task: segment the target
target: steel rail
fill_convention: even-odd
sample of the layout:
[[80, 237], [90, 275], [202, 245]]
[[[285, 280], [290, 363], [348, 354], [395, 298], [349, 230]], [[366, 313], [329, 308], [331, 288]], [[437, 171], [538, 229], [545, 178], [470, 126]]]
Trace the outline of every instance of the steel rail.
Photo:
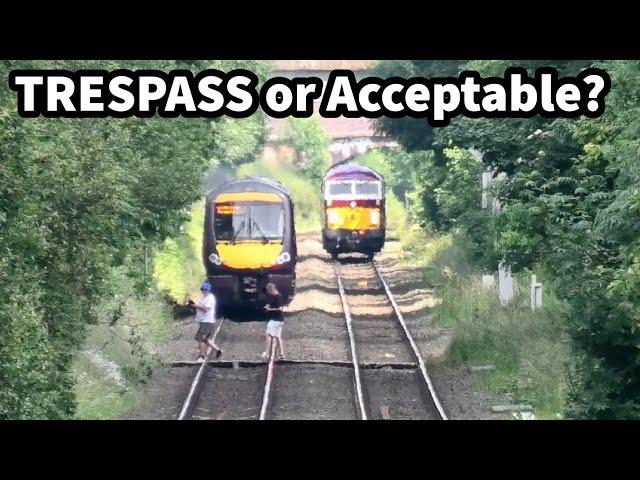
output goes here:
[[[183, 420], [191, 418], [192, 412], [195, 405], [194, 402], [198, 397], [201, 389], [204, 376], [204, 370], [211, 357], [212, 352], [212, 348], [208, 347], [207, 353], [195, 376], [180, 413], [177, 420]], [[212, 339], [214, 344], [224, 322], [224, 318], [222, 318], [219, 323]]]
[[271, 386], [273, 378], [273, 374], [275, 370], [275, 357], [276, 343], [272, 337], [270, 344], [270, 352], [265, 384], [262, 403], [259, 418], [259, 420], [266, 420], [266, 417], [269, 404], [271, 390]]
[[362, 420], [367, 420], [367, 416], [363, 394], [359, 363], [355, 344], [355, 340], [352, 327], [352, 320], [347, 302], [346, 301], [346, 296], [339, 271], [338, 261], [334, 261], [333, 265], [338, 284], [339, 294], [341, 299], [343, 311], [345, 316], [349, 339], [355, 380], [357, 397], [360, 416]]
[[410, 345], [414, 355], [417, 359], [422, 376], [428, 387], [432, 399], [442, 419], [447, 420], [448, 418], [445, 412], [434, 388], [430, 377], [428, 374], [425, 363], [413, 338], [408, 328], [401, 312], [387, 283], [384, 279], [375, 262], [376, 261], [372, 261], [373, 268], [379, 279], [393, 308], [395, 315], [399, 322]]

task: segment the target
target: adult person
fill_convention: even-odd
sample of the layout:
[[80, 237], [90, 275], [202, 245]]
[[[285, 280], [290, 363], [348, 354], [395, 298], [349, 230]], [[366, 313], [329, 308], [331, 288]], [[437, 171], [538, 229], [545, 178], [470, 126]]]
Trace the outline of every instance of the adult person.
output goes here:
[[207, 346], [213, 348], [216, 353], [216, 358], [219, 358], [223, 352], [214, 342], [211, 338], [216, 320], [215, 316], [216, 300], [212, 292], [212, 288], [210, 283], [206, 280], [200, 288], [202, 295], [197, 303], [189, 301], [196, 310], [195, 318], [199, 323], [199, 327], [195, 336], [199, 355], [197, 361], [204, 361], [206, 353]]

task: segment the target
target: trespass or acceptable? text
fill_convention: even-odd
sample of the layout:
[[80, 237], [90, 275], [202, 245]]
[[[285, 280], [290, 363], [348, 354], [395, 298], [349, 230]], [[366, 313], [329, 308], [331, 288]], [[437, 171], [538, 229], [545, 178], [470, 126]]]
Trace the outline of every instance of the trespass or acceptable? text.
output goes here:
[[227, 72], [211, 69], [196, 73], [186, 70], [161, 71], [153, 70], [80, 70], [75, 72], [59, 70], [14, 70], [9, 75], [9, 87], [17, 93], [18, 113], [24, 117], [61, 117], [82, 118], [105, 117], [216, 117], [225, 115], [237, 118], [249, 117], [260, 108], [268, 115], [279, 119], [290, 116], [299, 118], [310, 117], [314, 110], [314, 102], [319, 102], [319, 115], [331, 118], [342, 116], [353, 118], [403, 117], [424, 118], [433, 126], [447, 126], [452, 118], [460, 115], [475, 118], [528, 118], [534, 116], [575, 118], [582, 115], [593, 118], [601, 115], [605, 108], [604, 100], [611, 87], [610, 77], [604, 70], [593, 68], [585, 69], [574, 77], [560, 77], [554, 68], [538, 68], [531, 77], [524, 68], [512, 67], [506, 70], [503, 77], [483, 77], [476, 71], [463, 71], [457, 77], [365, 78], [358, 81], [350, 70], [332, 70], [325, 86], [320, 78], [304, 77], [290, 79], [278, 77], [269, 79], [260, 86], [258, 77], [248, 70], [238, 69]]

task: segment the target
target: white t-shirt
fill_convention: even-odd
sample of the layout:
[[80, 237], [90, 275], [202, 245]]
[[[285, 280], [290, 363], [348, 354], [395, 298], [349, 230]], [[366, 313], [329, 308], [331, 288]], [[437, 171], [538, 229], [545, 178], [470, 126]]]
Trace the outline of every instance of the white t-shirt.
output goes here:
[[200, 310], [196, 310], [196, 320], [200, 322], [209, 323], [215, 323], [215, 311], [216, 303], [215, 296], [211, 293], [202, 296], [198, 302], [200, 305], [210, 308], [205, 312]]

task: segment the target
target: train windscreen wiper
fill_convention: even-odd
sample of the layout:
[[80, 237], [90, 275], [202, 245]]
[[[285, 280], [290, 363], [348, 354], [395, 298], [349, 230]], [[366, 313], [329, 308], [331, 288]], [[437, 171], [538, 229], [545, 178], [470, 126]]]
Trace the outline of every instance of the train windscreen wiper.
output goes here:
[[260, 227], [257, 222], [254, 221], [252, 226], [256, 228], [263, 239], [263, 243], [268, 243], [269, 241], [268, 239]]
[[237, 230], [234, 231], [234, 234], [231, 240], [231, 244], [235, 244], [236, 242], [236, 238], [243, 229], [244, 229], [245, 225], [245, 221], [242, 221], [240, 225]]

